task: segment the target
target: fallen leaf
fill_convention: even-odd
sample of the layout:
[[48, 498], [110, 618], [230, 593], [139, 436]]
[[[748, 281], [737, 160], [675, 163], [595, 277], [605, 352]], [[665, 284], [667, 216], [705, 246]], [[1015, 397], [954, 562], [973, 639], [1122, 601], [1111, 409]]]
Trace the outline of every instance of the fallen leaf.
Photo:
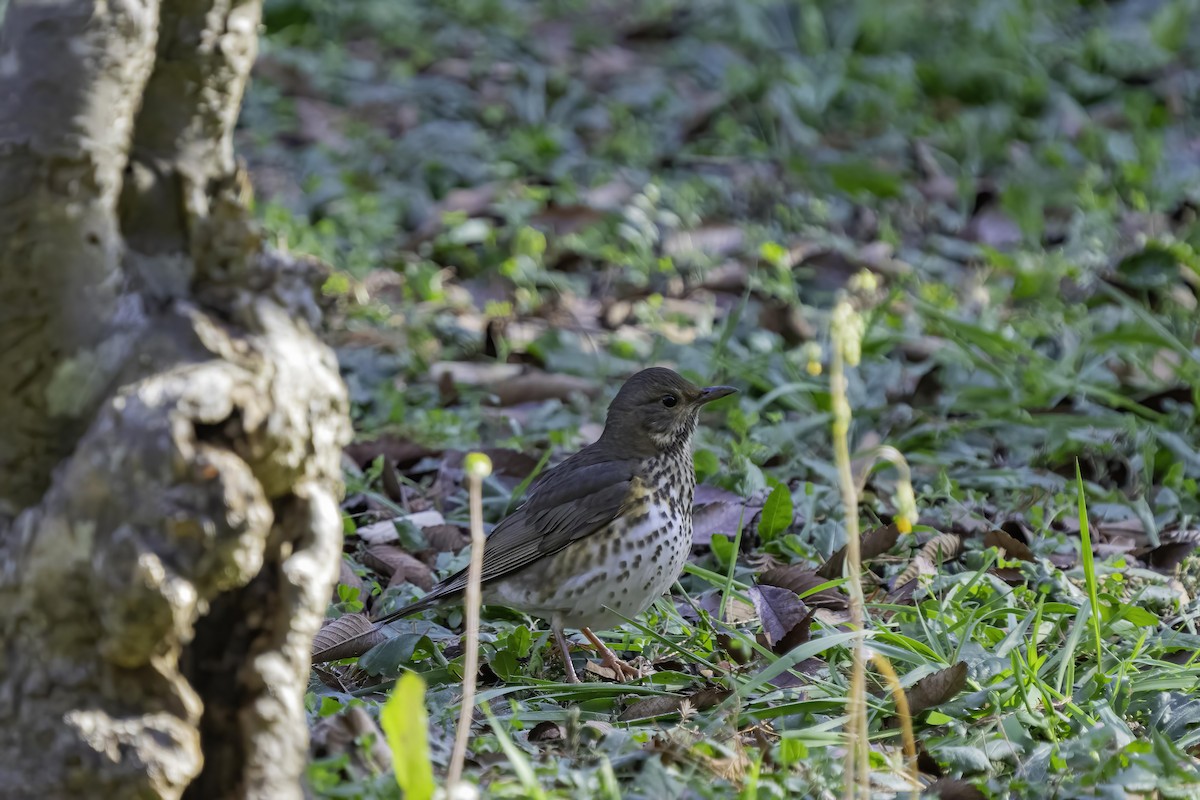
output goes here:
[[961, 779], [951, 778], [939, 778], [926, 787], [923, 794], [924, 798], [940, 798], [940, 800], [986, 800], [986, 795], [973, 785]]
[[913, 596], [918, 584], [917, 578], [914, 578], [902, 584], [893, 583], [891, 590], [887, 593], [887, 600], [889, 603], [913, 605]]
[[619, 715], [618, 721], [628, 721], [660, 716], [678, 712], [681, 705], [685, 702], [696, 711], [706, 710], [720, 703], [732, 694], [731, 690], [718, 687], [709, 687], [688, 695], [661, 695], [650, 697], [634, 702]]
[[574, 233], [588, 226], [598, 223], [606, 217], [606, 212], [583, 204], [548, 206], [529, 220], [529, 226], [547, 231], [559, 237]]
[[[511, 491], [528, 478], [538, 466], [538, 459], [519, 451], [506, 448], [481, 448], [476, 451], [488, 456], [492, 463], [492, 478]], [[447, 450], [438, 468], [436, 480], [430, 491], [433, 495], [447, 496], [453, 494], [465, 485], [465, 474], [463, 465], [468, 452], [459, 450]]]
[[[830, 580], [817, 574], [815, 570], [799, 564], [791, 564], [770, 569], [758, 576], [757, 583], [787, 589], [799, 595], [803, 595], [816, 587], [828, 582]], [[848, 599], [834, 588], [825, 588], [800, 598], [810, 606], [840, 610], [848, 607]]]
[[381, 476], [384, 493], [389, 499], [398, 504], [403, 504], [406, 498], [404, 489], [397, 476], [397, 468], [395, 463], [389, 456], [384, 455], [383, 467]]
[[947, 702], [965, 688], [968, 668], [966, 662], [961, 661], [952, 666], [926, 676], [918, 681], [906, 691], [910, 712], [914, 716], [926, 710]]
[[[897, 543], [899, 536], [899, 528], [894, 524], [876, 528], [863, 534], [861, 538], [860, 551], [861, 560], [864, 562], [888, 552]], [[842, 577], [846, 548], [843, 546], [830, 557], [817, 571], [817, 575], [829, 580]]]
[[377, 630], [365, 614], [358, 613], [344, 615], [325, 624], [313, 639], [312, 663], [318, 663], [356, 657], [361, 655], [387, 638], [381, 630]]
[[361, 557], [364, 564], [389, 579], [389, 587], [407, 583], [411, 583], [426, 591], [431, 589], [434, 582], [432, 570], [423, 562], [403, 549], [390, 544], [378, 544], [367, 547]]
[[469, 386], [488, 386], [496, 382], [520, 376], [525, 369], [524, 365], [499, 362], [436, 362], [429, 369], [430, 378], [436, 383], [448, 379], [454, 383]]
[[[367, 774], [379, 774], [387, 771], [391, 764], [390, 751], [382, 732], [362, 706], [348, 706], [341, 713], [319, 719], [312, 727], [311, 744], [314, 753], [321, 757], [331, 757], [344, 756]], [[369, 748], [362, 746], [370, 742]]]
[[426, 527], [422, 530], [431, 553], [452, 552], [458, 552], [469, 544], [469, 534], [460, 527], [452, 524], [443, 524]]
[[778, 655], [782, 655], [809, 641], [811, 637], [811, 624], [816, 612], [811, 610], [806, 617], [798, 623], [780, 640], [773, 645], [772, 650]]
[[936, 536], [927, 542], [904, 570], [893, 579], [893, 586], [900, 586], [915, 578], [919, 575], [936, 573], [938, 566], [946, 560], [956, 557], [963, 550], [963, 538], [951, 533], [944, 533]]
[[548, 373], [537, 369], [526, 367], [521, 374], [493, 382], [488, 386], [489, 404], [504, 407], [528, 403], [543, 402], [547, 400], [567, 400], [575, 396], [582, 396], [592, 398], [599, 395], [601, 386], [588, 379], [570, 375]]
[[397, 524], [410, 524], [419, 529], [445, 525], [445, 520], [441, 513], [435, 510], [429, 510], [378, 522], [358, 528], [355, 532], [356, 536], [370, 545], [393, 543], [400, 540], [400, 535], [397, 529]]
[[749, 530], [755, 517], [762, 509], [762, 503], [745, 499], [733, 493], [705, 484], [696, 487], [693, 509], [693, 520], [692, 525], [693, 545], [708, 546], [714, 534], [723, 534], [735, 537], [739, 524], [745, 530]]
[[800, 624], [807, 625], [811, 618], [811, 613], [805, 603], [799, 600], [794, 591], [773, 586], [760, 586], [751, 586], [747, 591], [762, 624], [769, 645], [773, 647], [784, 639]]
[[354, 443], [345, 447], [345, 451], [360, 468], [365, 468], [381, 455], [390, 460], [396, 468], [403, 470], [412, 466], [423, 458], [438, 455], [441, 451], [431, 449], [407, 439], [390, 434], [386, 434], [373, 439]]
[[562, 725], [548, 720], [544, 720], [536, 725], [530, 731], [527, 738], [530, 743], [537, 743], [555, 741], [559, 741], [565, 739], [565, 729]]
[[996, 529], [987, 533], [984, 538], [985, 547], [995, 547], [1003, 552], [1010, 559], [1032, 562], [1037, 561], [1031, 549], [1003, 530]]

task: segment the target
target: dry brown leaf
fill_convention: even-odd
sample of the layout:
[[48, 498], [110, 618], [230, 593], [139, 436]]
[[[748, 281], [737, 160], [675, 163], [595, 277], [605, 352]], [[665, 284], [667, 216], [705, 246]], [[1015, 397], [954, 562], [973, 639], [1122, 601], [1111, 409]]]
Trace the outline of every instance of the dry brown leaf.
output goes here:
[[445, 525], [445, 520], [441, 513], [435, 510], [428, 510], [393, 519], [382, 521], [358, 528], [354, 533], [358, 538], [370, 545], [391, 543], [399, 540], [399, 535], [396, 529], [396, 524], [407, 522], [412, 524], [421, 529]]
[[362, 562], [389, 580], [389, 587], [411, 583], [426, 591], [430, 590], [434, 583], [432, 570], [427, 565], [405, 550], [390, 544], [370, 545], [362, 554]]
[[530, 731], [527, 738], [530, 743], [539, 743], [564, 740], [566, 734], [565, 729], [562, 725], [548, 720], [541, 722], [534, 726]]
[[423, 458], [438, 455], [441, 451], [428, 448], [404, 438], [389, 434], [385, 434], [374, 439], [354, 443], [346, 447], [345, 451], [360, 468], [366, 468], [380, 455], [389, 458], [396, 467], [403, 470], [413, 466]]
[[[876, 528], [862, 535], [860, 544], [861, 560], [865, 562], [888, 552], [897, 543], [899, 536], [899, 529], [894, 523], [889, 525]], [[843, 546], [830, 557], [815, 573], [819, 576], [829, 580], [842, 577], [846, 548]]]
[[814, 610], [814, 619], [820, 622], [827, 627], [839, 627], [845, 625], [850, 621], [850, 617], [848, 609], [844, 610], [834, 610], [826, 608], [818, 608]]
[[[349, 756], [351, 763], [363, 770], [375, 774], [381, 774], [390, 768], [392, 762], [390, 749], [382, 732], [367, 712], [360, 706], [349, 706], [341, 713], [320, 719], [313, 727], [311, 737], [311, 746], [319, 757]], [[370, 748], [365, 750], [358, 743], [371, 742]]]
[[[514, 479], [521, 482], [528, 477], [538, 465], [538, 459], [518, 450], [485, 446], [477, 451], [487, 455], [491, 462], [494, 476]], [[468, 451], [448, 450], [444, 454], [444, 459], [438, 470], [438, 480], [448, 480], [460, 485], [465, 478], [464, 463]]]
[[459, 526], [451, 524], [429, 526], [422, 530], [427, 542], [429, 551], [433, 553], [448, 552], [458, 552], [469, 544], [469, 535]]
[[470, 386], [489, 386], [496, 382], [520, 376], [525, 369], [524, 365], [499, 362], [435, 362], [429, 369], [430, 378], [435, 382], [449, 379], [452, 383]]
[[397, 468], [395, 463], [390, 457], [385, 454], [381, 476], [384, 493], [389, 499], [396, 503], [401, 504], [405, 502], [405, 493], [397, 475]]
[[887, 601], [890, 603], [913, 605], [913, 595], [917, 586], [918, 581], [914, 578], [902, 584], [898, 584], [893, 582], [891, 590], [887, 593]]
[[696, 487], [693, 509], [692, 525], [693, 545], [708, 546], [711, 542], [713, 534], [718, 533], [734, 537], [740, 523], [743, 530], [752, 530], [753, 522], [762, 508], [762, 502], [748, 500], [728, 491], [705, 484]]
[[623, 711], [618, 718], [621, 722], [659, 716], [677, 712], [683, 702], [687, 702], [693, 710], [702, 711], [717, 705], [733, 693], [728, 689], [716, 687], [708, 687], [687, 696], [671, 695], [662, 695], [650, 697], [635, 702]]
[[963, 549], [963, 539], [955, 534], [945, 533], [934, 537], [927, 542], [909, 564], [892, 582], [892, 586], [901, 586], [920, 575], [936, 573], [938, 566], [945, 560], [956, 557]]
[[756, 613], [754, 606], [739, 599], [741, 598], [731, 597], [726, 604], [724, 622], [736, 625], [755, 619]]
[[[817, 574], [815, 570], [799, 564], [792, 564], [773, 568], [759, 575], [757, 579], [758, 584], [780, 587], [800, 595], [831, 580]], [[814, 607], [821, 607], [839, 610], [848, 608], [848, 599], [835, 589], [827, 588], [800, 598], [807, 604]]]
[[344, 615], [325, 624], [317, 634], [313, 642], [313, 664], [360, 656], [387, 638], [381, 630], [377, 630], [364, 613]]
[[1036, 557], [1030, 548], [1003, 530], [996, 529], [987, 533], [984, 538], [985, 547], [995, 547], [1005, 553], [1008, 558], [1031, 562], [1036, 561]]
[[1200, 529], [1171, 530], [1160, 533], [1160, 545], [1139, 554], [1152, 568], [1162, 572], [1171, 572], [1200, 546]]
[[541, 370], [526, 367], [521, 374], [492, 383], [488, 386], [489, 404], [504, 407], [533, 402], [542, 402], [553, 399], [567, 400], [576, 395], [592, 397], [598, 396], [601, 386], [588, 379], [570, 375], [548, 373]]
[[586, 205], [577, 204], [573, 205], [554, 205], [548, 206], [529, 220], [530, 226], [551, 232], [557, 236], [566, 236], [598, 222], [605, 218], [606, 212]]
[[947, 702], [965, 688], [967, 675], [967, 663], [961, 661], [952, 666], [926, 676], [915, 683], [906, 693], [910, 708], [910, 713], [914, 716], [926, 710]]
[[973, 785], [962, 779], [944, 777], [937, 780], [928, 785], [924, 790], [923, 797], [930, 798], [940, 798], [940, 800], [986, 800], [986, 795]]
[[788, 589], [768, 585], [750, 586], [747, 592], [753, 603], [767, 639], [767, 644], [773, 648], [791, 634], [796, 626], [805, 626], [800, 636], [805, 636], [812, 614], [806, 605], [796, 597], [796, 593]]

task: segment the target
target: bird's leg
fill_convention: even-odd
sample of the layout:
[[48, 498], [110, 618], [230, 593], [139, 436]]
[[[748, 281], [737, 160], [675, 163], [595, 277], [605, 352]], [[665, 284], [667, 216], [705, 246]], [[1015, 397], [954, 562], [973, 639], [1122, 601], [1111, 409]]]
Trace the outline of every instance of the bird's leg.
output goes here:
[[601, 656], [601, 665], [610, 669], [615, 673], [617, 681], [623, 681], [629, 679], [638, 679], [642, 677], [641, 670], [622, 660], [609, 648], [589, 629], [585, 627], [580, 630], [585, 636], [596, 648]]
[[554, 623], [551, 625], [553, 634], [562, 654], [563, 659], [566, 670], [568, 683], [581, 683], [574, 669], [569, 650], [569, 645], [565, 636], [561, 625]]

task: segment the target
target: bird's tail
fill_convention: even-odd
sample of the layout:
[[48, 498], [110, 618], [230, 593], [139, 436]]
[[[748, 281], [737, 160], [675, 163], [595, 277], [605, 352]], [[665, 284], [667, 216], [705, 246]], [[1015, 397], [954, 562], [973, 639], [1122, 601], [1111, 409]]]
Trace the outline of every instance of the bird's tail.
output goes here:
[[391, 612], [373, 621], [373, 630], [377, 630], [387, 624], [394, 621], [434, 607], [447, 599], [435, 590], [427, 594], [420, 599], [401, 608]]

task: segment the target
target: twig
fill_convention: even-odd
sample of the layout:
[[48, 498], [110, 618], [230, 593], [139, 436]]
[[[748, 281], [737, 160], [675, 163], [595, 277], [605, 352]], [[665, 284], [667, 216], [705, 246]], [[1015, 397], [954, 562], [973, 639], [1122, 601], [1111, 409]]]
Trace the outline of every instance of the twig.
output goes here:
[[452, 755], [447, 776], [447, 792], [452, 793], [456, 785], [461, 782], [473, 714], [479, 659], [478, 653], [482, 571], [485, 542], [482, 514], [482, 482], [493, 471], [490, 459], [483, 453], [470, 453], [463, 462], [468, 480], [471, 542], [471, 553], [468, 571], [468, 580], [464, 595], [465, 631], [463, 688], [461, 706]]

